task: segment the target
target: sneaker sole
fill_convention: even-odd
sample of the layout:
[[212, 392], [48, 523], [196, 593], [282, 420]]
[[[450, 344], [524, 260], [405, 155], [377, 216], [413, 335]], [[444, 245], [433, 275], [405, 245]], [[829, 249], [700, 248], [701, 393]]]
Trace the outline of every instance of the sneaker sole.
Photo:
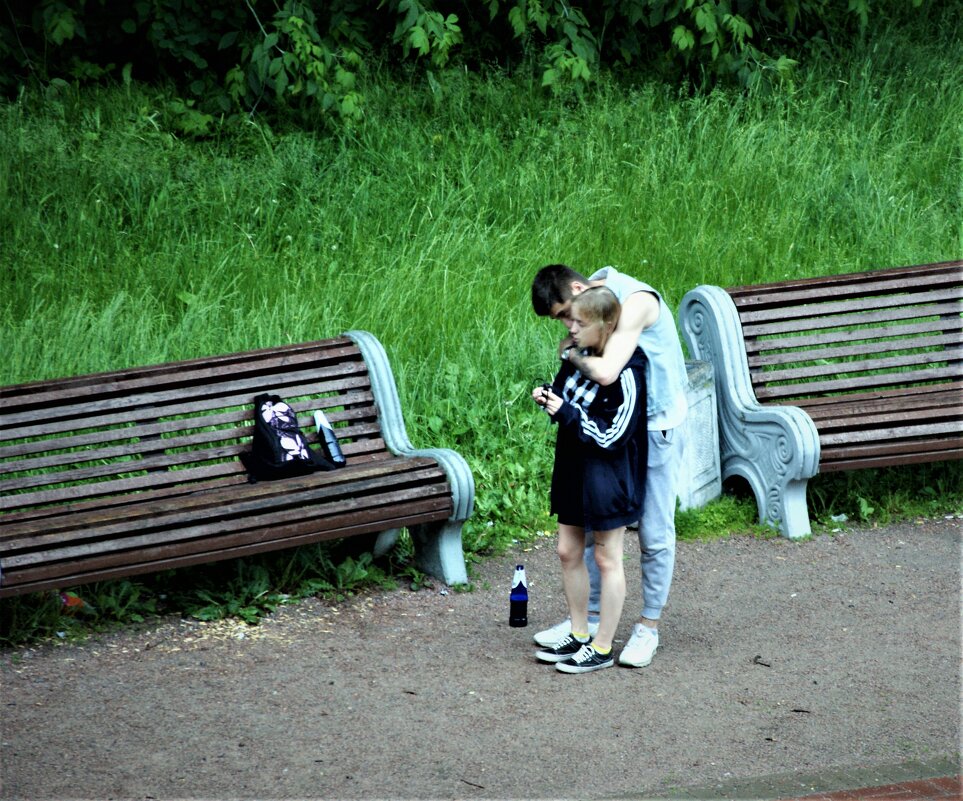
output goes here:
[[598, 670], [614, 666], [614, 658], [603, 663], [587, 666], [571, 666], [560, 662], [555, 665], [556, 670], [565, 673], [574, 674], [592, 672]]
[[536, 651], [536, 658], [540, 661], [546, 663], [557, 663], [568, 659], [575, 655], [578, 651], [567, 654], [556, 654], [549, 651]]
[[[556, 644], [561, 638], [571, 633], [571, 628], [556, 635], [548, 635], [544, 632], [540, 632], [533, 636], [533, 641], [539, 646], [543, 648], [550, 648]], [[589, 626], [589, 634], [594, 637], [597, 632], [597, 625]]]
[[573, 655], [569, 654], [565, 655], [560, 655], [543, 652], [536, 652], [535, 656], [538, 661], [545, 663], [557, 663], [569, 658]]
[[638, 668], [645, 667], [651, 664], [655, 655], [655, 651], [647, 660], [636, 662], [634, 662], [627, 658], [623, 658], [621, 653], [618, 661], [620, 665], [627, 667]]

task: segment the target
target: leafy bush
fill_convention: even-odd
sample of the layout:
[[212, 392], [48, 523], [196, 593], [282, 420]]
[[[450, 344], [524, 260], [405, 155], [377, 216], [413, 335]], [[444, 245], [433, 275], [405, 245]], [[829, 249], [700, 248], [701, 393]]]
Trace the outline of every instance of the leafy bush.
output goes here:
[[111, 76], [148, 82], [173, 81], [180, 92], [182, 131], [195, 134], [209, 133], [217, 119], [256, 113], [296, 114], [300, 122], [315, 122], [339, 128], [357, 123], [363, 116], [365, 75], [377, 62], [422, 64], [430, 83], [435, 70], [493, 63], [506, 68], [525, 60], [537, 68], [542, 85], [557, 91], [582, 90], [606, 67], [687, 80], [702, 86], [733, 83], [746, 87], [772, 86], [788, 79], [800, 59], [832, 57], [844, 51], [874, 23], [911, 20], [910, 10], [926, 21], [924, 0], [912, 0], [913, 10], [898, 0], [791, 0], [772, 4], [738, 0], [609, 0], [577, 6], [565, 0], [489, 0], [483, 3], [456, 0], [385, 0], [377, 4], [348, 0], [286, 0], [279, 2], [220, 0], [43, 0], [34, 6], [16, 5], [0, 22], [0, 91], [13, 95], [26, 80], [89, 82]]

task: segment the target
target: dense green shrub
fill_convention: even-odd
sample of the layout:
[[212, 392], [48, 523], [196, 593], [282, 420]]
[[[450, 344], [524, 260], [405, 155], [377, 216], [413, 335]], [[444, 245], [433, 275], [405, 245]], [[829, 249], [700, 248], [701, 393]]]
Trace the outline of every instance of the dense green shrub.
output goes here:
[[42, 0], [38, 4], [6, 5], [7, 14], [0, 18], [0, 91], [12, 96], [25, 81], [93, 81], [105, 76], [142, 81], [174, 81], [182, 98], [175, 109], [182, 131], [205, 134], [222, 115], [285, 111], [340, 127], [360, 120], [364, 107], [365, 69], [378, 62], [421, 64], [430, 83], [436, 70], [491, 64], [508, 67], [522, 62], [536, 66], [542, 86], [580, 91], [608, 66], [706, 85], [732, 82], [747, 87], [774, 85], [786, 79], [800, 60], [840, 53], [863, 35], [871, 21], [927, 16], [936, 0], [851, 0], [845, 5], [834, 0], [784, 0], [758, 3], [751, 0], [609, 0], [577, 6], [563, 0], [488, 0], [482, 3], [457, 0], [385, 0], [377, 4], [346, 0], [244, 0], [134, 0]]

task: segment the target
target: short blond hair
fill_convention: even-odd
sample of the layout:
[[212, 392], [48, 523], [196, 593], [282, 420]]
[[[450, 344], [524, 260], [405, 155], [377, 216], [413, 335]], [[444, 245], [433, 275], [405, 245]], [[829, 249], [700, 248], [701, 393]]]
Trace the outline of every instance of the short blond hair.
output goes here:
[[603, 329], [601, 340], [597, 352], [602, 354], [609, 335], [615, 330], [620, 316], [621, 307], [617, 297], [611, 290], [603, 286], [589, 288], [574, 296], [571, 303], [572, 312], [578, 312], [589, 322], [601, 325]]

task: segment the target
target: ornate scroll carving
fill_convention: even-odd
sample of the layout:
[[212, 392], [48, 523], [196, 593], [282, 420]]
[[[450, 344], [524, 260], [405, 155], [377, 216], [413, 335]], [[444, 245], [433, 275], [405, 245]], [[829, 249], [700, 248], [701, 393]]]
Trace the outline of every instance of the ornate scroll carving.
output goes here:
[[811, 533], [805, 498], [807, 480], [817, 473], [820, 455], [818, 433], [812, 420], [802, 409], [792, 406], [763, 406], [758, 403], [752, 388], [738, 313], [729, 295], [719, 287], [702, 285], [686, 293], [680, 306], [679, 320], [691, 357], [711, 362], [715, 372], [719, 422], [722, 479], [737, 475], [747, 480], [756, 498], [760, 520], [779, 529], [784, 535], [794, 538]]

